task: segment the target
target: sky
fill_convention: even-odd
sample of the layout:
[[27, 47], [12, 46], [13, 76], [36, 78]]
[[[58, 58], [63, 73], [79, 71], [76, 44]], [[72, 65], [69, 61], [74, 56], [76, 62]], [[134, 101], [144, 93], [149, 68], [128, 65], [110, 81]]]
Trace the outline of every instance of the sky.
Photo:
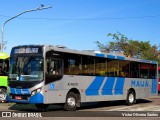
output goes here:
[[[83, 50], [98, 50], [97, 44], [94, 42], [99, 41], [104, 44], [106, 44], [110, 41], [114, 41], [106, 35], [109, 33], [116, 33], [117, 31], [123, 34], [130, 39], [142, 41], [149, 41], [153, 45], [160, 45], [160, 0], [0, 0], [0, 31], [4, 22], [14, 16], [24, 11], [34, 9], [38, 7], [42, 4], [47, 7], [48, 6], [52, 6], [52, 8], [48, 9], [31, 12], [26, 13], [6, 23], [4, 27], [4, 41], [7, 41], [6, 48], [4, 51], [10, 54], [11, 48], [18, 45], [48, 44], [53, 45], [63, 45], [70, 49]], [[0, 43], [1, 41], [1, 34], [0, 36]]]

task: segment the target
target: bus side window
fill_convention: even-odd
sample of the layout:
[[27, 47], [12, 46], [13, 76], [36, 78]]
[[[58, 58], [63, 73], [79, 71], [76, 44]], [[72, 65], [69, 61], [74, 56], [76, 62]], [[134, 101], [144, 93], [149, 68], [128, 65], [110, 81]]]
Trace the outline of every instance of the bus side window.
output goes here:
[[50, 64], [49, 73], [50, 75], [55, 74], [54, 61], [51, 61]]
[[157, 68], [156, 70], [156, 65], [152, 64], [150, 65], [149, 66], [149, 78], [154, 79], [155, 79], [157, 74], [156, 75]]
[[47, 69], [46, 79], [45, 83], [48, 84], [46, 83], [50, 83], [57, 80], [61, 80], [61, 79], [63, 76], [63, 67], [62, 69], [63, 65], [62, 62], [63, 64], [62, 60], [58, 59], [49, 58], [48, 60], [47, 58], [47, 67], [46, 71]]
[[47, 66], [47, 70], [49, 75], [62, 75], [62, 62], [63, 61], [59, 60], [50, 59], [49, 61], [48, 59]]
[[140, 71], [139, 67], [139, 63], [137, 62], [131, 62], [130, 67], [130, 74], [132, 78], [139, 78], [140, 76], [139, 71], [140, 73], [139, 69]]

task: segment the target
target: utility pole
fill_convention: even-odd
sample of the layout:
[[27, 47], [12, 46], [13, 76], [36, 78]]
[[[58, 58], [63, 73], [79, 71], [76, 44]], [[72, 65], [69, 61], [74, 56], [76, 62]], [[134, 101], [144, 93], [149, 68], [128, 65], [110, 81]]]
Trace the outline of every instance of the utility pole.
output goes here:
[[46, 7], [43, 5], [40, 6], [40, 7], [33, 9], [24, 11], [20, 13], [15, 16], [14, 16], [7, 20], [3, 23], [1, 32], [2, 36], [1, 45], [1, 52], [3, 52], [3, 45], [4, 39], [3, 41], [4, 37], [4, 27], [6, 24], [7, 23], [17, 17], [25, 13], [35, 11], [46, 9], [52, 8], [52, 6], [48, 6]]

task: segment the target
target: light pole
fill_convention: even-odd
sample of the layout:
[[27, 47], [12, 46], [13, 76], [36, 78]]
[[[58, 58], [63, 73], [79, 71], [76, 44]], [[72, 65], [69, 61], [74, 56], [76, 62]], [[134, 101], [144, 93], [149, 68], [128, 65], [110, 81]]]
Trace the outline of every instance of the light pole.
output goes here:
[[3, 41], [4, 37], [4, 27], [6, 23], [19, 16], [25, 13], [39, 10], [47, 9], [53, 7], [51, 6], [44, 7], [46, 6], [42, 5], [41, 5], [40, 7], [33, 9], [24, 11], [20, 13], [15, 16], [12, 17], [4, 22], [2, 26], [2, 31], [1, 32], [2, 36], [1, 47], [1, 52], [3, 52], [3, 43], [4, 39]]

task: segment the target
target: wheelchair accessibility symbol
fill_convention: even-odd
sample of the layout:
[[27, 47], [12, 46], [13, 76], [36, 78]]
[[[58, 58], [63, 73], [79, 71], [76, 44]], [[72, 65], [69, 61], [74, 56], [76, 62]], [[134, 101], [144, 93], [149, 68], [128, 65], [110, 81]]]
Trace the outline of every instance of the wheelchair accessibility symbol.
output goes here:
[[50, 90], [54, 90], [54, 84], [52, 82], [50, 85]]

